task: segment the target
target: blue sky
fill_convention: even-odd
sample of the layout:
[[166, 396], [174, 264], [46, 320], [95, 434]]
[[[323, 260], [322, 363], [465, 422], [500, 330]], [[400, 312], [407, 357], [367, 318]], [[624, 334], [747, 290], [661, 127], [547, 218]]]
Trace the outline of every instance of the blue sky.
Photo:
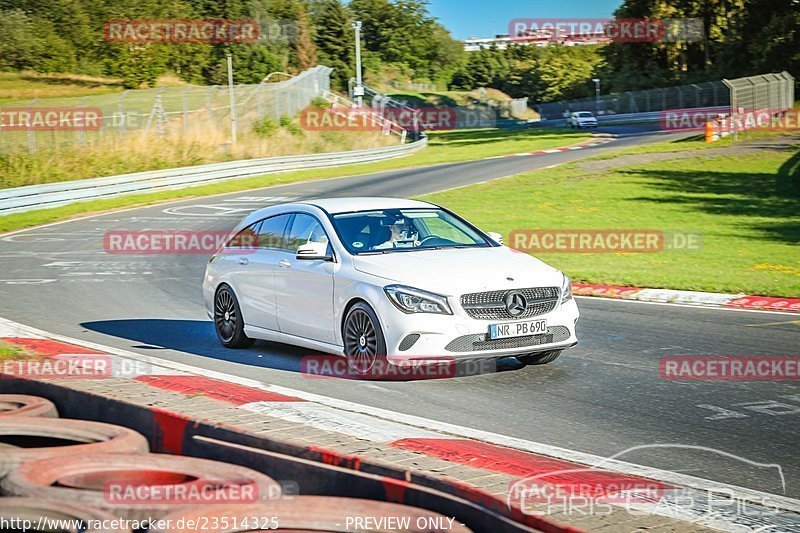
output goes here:
[[621, 4], [621, 0], [430, 0], [429, 11], [458, 39], [464, 39], [471, 36], [484, 37], [492, 37], [497, 34], [508, 33], [509, 20], [516, 18], [601, 18], [610, 17], [615, 9]]

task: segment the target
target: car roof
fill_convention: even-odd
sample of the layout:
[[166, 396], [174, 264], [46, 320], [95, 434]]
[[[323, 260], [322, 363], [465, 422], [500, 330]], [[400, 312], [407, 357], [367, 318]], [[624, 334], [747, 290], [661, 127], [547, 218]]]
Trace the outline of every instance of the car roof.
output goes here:
[[381, 197], [345, 197], [343, 198], [333, 198], [309, 200], [301, 203], [303, 203], [315, 206], [331, 214], [358, 211], [364, 211], [384, 209], [397, 209], [430, 208], [437, 206], [426, 202], [404, 199]]
[[275, 204], [258, 210], [251, 213], [236, 226], [237, 230], [266, 217], [277, 215], [281, 213], [307, 209], [311, 207], [316, 207], [330, 214], [359, 211], [365, 211], [385, 209], [394, 209], [435, 208], [434, 204], [420, 201], [403, 199], [380, 197], [345, 197], [337, 198], [318, 199], [279, 204]]

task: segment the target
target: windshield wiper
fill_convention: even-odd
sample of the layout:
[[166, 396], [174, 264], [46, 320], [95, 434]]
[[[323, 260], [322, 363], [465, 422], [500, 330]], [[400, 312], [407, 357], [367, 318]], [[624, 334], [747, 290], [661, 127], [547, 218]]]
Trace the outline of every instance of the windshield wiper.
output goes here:
[[432, 250], [460, 249], [469, 248], [475, 248], [482, 247], [479, 245], [453, 245], [443, 246], [428, 246], [412, 248], [398, 248], [357, 253], [357, 255], [373, 255], [400, 252], [408, 252]]

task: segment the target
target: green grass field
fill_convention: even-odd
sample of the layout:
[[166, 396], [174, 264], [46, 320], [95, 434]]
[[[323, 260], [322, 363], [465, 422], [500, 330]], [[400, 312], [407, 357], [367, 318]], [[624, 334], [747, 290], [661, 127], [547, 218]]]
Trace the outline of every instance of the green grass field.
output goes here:
[[46, 75], [30, 72], [0, 72], [0, 103], [39, 98], [54, 98], [91, 96], [116, 92], [121, 92], [123, 89], [121, 81], [112, 79], [65, 74]]
[[[460, 213], [485, 230], [502, 232], [507, 239], [512, 230], [543, 229], [565, 230], [588, 229], [639, 229], [701, 233], [703, 247], [694, 251], [669, 250], [656, 253], [582, 253], [538, 254], [542, 260], [565, 271], [575, 281], [664, 288], [800, 297], [800, 144], [787, 150], [764, 150], [755, 154], [713, 157], [705, 156], [625, 167], [591, 173], [581, 172], [577, 163], [426, 196], [426, 200], [442, 204]], [[652, 152], [669, 151], [670, 146], [650, 146]]]
[[338, 177], [441, 163], [456, 162], [517, 152], [572, 144], [589, 138], [589, 134], [569, 131], [516, 130], [512, 131], [486, 130], [435, 133], [431, 135], [429, 148], [410, 156], [366, 165], [354, 165], [332, 168], [274, 174], [178, 190], [132, 195], [78, 203], [62, 207], [9, 215], [0, 216], [0, 233], [66, 219], [92, 212], [100, 212], [129, 206], [144, 205], [171, 200], [246, 190], [300, 181]]

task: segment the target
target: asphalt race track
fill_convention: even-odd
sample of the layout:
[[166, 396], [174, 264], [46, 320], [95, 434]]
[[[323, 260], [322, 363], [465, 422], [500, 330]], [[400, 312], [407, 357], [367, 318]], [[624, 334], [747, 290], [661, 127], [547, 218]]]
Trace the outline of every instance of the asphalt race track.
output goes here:
[[[448, 379], [407, 382], [368, 382], [334, 379], [309, 379], [300, 373], [300, 360], [307, 350], [263, 342], [248, 350], [227, 351], [220, 346], [202, 306], [200, 283], [207, 256], [195, 255], [111, 255], [103, 253], [103, 234], [109, 230], [175, 229], [196, 230], [228, 230], [247, 212], [285, 198], [309, 198], [327, 196], [413, 196], [570, 161], [668, 137], [641, 132], [600, 147], [531, 157], [510, 157], [387, 172], [276, 187], [116, 212], [1, 236], [0, 316], [45, 330], [166, 359], [340, 399], [603, 456], [611, 456], [632, 447], [653, 444], [697, 445], [726, 452], [742, 459], [693, 448], [663, 447], [631, 451], [618, 459], [793, 497], [800, 497], [800, 460], [797, 453], [800, 388], [791, 382], [666, 382], [659, 374], [659, 358], [668, 355], [797, 355], [800, 344], [799, 317], [776, 313], [745, 312], [581, 298], [578, 302], [583, 316], [578, 326], [579, 344], [551, 365], [523, 368], [513, 360], [503, 360], [495, 372]], [[777, 470], [752, 463], [780, 464], [787, 483], [784, 493]]]

